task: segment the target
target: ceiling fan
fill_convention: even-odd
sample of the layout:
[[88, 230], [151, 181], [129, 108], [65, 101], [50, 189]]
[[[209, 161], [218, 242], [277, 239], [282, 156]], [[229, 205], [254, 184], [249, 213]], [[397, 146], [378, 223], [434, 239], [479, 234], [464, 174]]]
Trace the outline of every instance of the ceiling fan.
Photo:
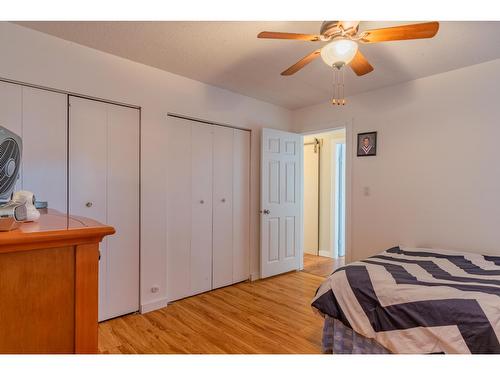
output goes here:
[[374, 69], [359, 49], [358, 44], [403, 40], [431, 38], [435, 36], [439, 28], [439, 22], [431, 22], [414, 24], [385, 28], [369, 30], [358, 33], [359, 21], [324, 21], [321, 26], [319, 34], [305, 34], [274, 32], [264, 31], [258, 34], [258, 38], [277, 39], [285, 39], [318, 42], [330, 42], [315, 50], [281, 73], [284, 76], [292, 75], [320, 56], [327, 65], [333, 68], [335, 76], [335, 96], [332, 104], [345, 104], [343, 93], [344, 80], [343, 69], [348, 64], [358, 77], [370, 73]]

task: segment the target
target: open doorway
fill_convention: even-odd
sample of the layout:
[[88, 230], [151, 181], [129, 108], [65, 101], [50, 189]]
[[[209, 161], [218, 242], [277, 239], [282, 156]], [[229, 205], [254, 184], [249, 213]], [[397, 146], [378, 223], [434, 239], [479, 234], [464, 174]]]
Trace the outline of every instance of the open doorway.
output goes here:
[[345, 222], [346, 140], [346, 132], [344, 128], [304, 136], [304, 150], [303, 154], [304, 176], [304, 205], [303, 209], [304, 217], [304, 271], [323, 277], [330, 275], [335, 269], [345, 264]]

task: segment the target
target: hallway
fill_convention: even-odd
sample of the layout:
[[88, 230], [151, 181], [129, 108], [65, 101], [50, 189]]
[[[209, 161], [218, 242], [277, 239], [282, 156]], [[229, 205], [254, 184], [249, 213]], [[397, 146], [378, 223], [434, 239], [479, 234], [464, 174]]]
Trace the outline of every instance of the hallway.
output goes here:
[[304, 265], [303, 272], [309, 273], [318, 276], [323, 277], [327, 277], [336, 269], [345, 265], [345, 257], [340, 257], [336, 259], [328, 257], [318, 256], [305, 253], [304, 256]]

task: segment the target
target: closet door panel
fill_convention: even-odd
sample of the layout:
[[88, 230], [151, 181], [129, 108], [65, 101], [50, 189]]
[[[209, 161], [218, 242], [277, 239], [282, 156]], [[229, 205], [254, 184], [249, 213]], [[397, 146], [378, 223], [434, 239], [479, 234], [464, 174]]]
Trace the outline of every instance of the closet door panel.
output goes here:
[[107, 174], [107, 111], [106, 104], [100, 102], [72, 97], [70, 97], [69, 156], [69, 187], [70, 205], [69, 210], [72, 215], [87, 216], [103, 223], [107, 223], [106, 208]]
[[110, 236], [107, 243], [106, 262], [108, 266], [107, 273], [108, 304], [107, 315], [104, 319], [136, 311], [139, 309], [139, 151], [139, 110], [115, 105], [107, 105], [107, 224], [112, 225], [118, 235]]
[[0, 125], [6, 128], [20, 136], [22, 136], [22, 86], [3, 82], [0, 82]]
[[240, 282], [249, 278], [250, 250], [250, 235], [249, 231], [250, 209], [250, 132], [234, 129], [234, 136], [233, 179], [233, 278], [233, 282]]
[[167, 223], [167, 297], [169, 301], [180, 299], [191, 294], [191, 212], [192, 208], [191, 185], [191, 123], [182, 119], [169, 118], [167, 124], [167, 177], [167, 204], [166, 209]]
[[69, 131], [70, 135], [69, 146], [69, 185], [70, 205], [69, 210], [72, 215], [86, 216], [106, 224], [107, 219], [106, 213], [107, 167], [107, 111], [106, 104], [95, 101], [70, 97], [70, 122]]
[[214, 188], [213, 197], [213, 288], [217, 288], [231, 284], [233, 281], [233, 129], [217, 126], [213, 126], [214, 136], [213, 140], [214, 144], [213, 157], [214, 166], [213, 173], [213, 184]]
[[[0, 83], [0, 126], [4, 127], [22, 137], [22, 86], [1, 82]], [[22, 188], [22, 169], [15, 187], [14, 191], [21, 190]]]
[[192, 200], [191, 215], [191, 293], [195, 294], [210, 290], [212, 287], [212, 175], [213, 171], [212, 164], [212, 131], [211, 126], [192, 124], [191, 145], [191, 196]]
[[23, 163], [22, 180], [23, 189], [31, 191], [35, 194], [37, 200], [48, 202], [49, 208], [53, 208], [63, 213], [67, 213], [67, 95], [28, 87], [22, 87], [23, 97]]
[[[70, 96], [69, 146], [69, 214], [92, 218], [102, 223], [107, 223], [107, 204], [106, 200], [107, 182], [107, 104], [99, 102]], [[108, 295], [107, 283], [105, 281], [108, 267], [107, 258], [107, 244], [109, 239], [105, 238], [99, 245], [101, 256], [99, 264], [99, 321], [103, 320], [106, 315]]]

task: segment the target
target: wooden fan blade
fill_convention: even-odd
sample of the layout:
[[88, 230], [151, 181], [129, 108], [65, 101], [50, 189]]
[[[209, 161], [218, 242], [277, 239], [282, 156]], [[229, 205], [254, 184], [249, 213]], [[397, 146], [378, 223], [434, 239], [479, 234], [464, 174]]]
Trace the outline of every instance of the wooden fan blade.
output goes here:
[[429, 22], [427, 23], [413, 24], [387, 28], [369, 30], [362, 33], [360, 41], [367, 43], [374, 43], [378, 42], [402, 40], [418, 39], [431, 38], [435, 36], [439, 28], [439, 22]]
[[259, 33], [257, 37], [259, 38], [280, 39], [302, 40], [305, 41], [317, 41], [320, 39], [319, 35], [309, 34], [288, 33], [263, 31]]
[[319, 56], [320, 56], [320, 53], [321, 49], [317, 49], [303, 58], [293, 65], [281, 73], [281, 75], [286, 76], [291, 75], [295, 73], [306, 65], [308, 64]]
[[369, 73], [374, 70], [374, 69], [364, 56], [358, 49], [357, 53], [353, 59], [349, 64], [352, 70], [359, 76], [365, 75], [365, 74]]

